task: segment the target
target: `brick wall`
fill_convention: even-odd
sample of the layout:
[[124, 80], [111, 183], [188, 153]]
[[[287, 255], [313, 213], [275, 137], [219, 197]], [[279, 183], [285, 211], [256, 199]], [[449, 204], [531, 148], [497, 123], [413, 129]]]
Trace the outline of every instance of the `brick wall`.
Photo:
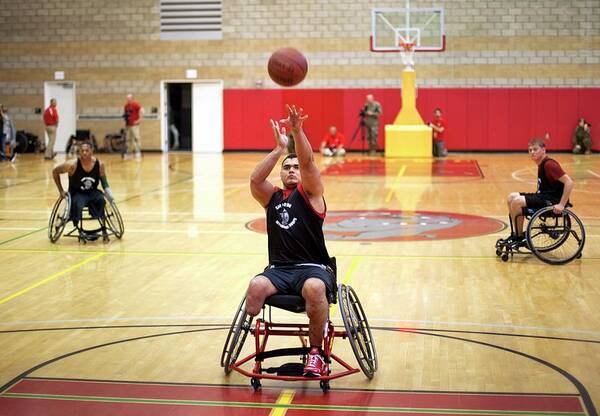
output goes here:
[[[54, 71], [65, 71], [65, 80], [76, 81], [78, 114], [119, 117], [126, 93], [133, 92], [148, 112], [160, 102], [160, 79], [183, 79], [186, 68], [196, 68], [200, 78], [223, 79], [227, 88], [255, 88], [257, 79], [263, 81], [263, 88], [274, 88], [265, 71], [266, 61], [273, 50], [286, 45], [296, 46], [308, 56], [311, 68], [302, 88], [342, 88], [399, 87], [400, 57], [395, 54], [373, 54], [368, 49], [371, 7], [397, 7], [402, 2], [387, 0], [370, 1], [278, 0], [223, 0], [223, 39], [218, 41], [159, 41], [159, 0], [116, 1], [64, 0], [2, 0], [0, 4], [0, 102], [10, 107], [18, 128], [42, 134], [39, 116], [32, 110], [43, 105], [43, 82], [52, 80]], [[444, 7], [446, 17], [447, 51], [439, 54], [418, 54], [416, 58], [419, 87], [600, 87], [600, 2], [596, 0], [532, 0], [454, 0], [424, 1], [412, 0], [411, 7]], [[143, 144], [146, 149], [159, 149], [159, 123], [155, 120], [145, 120]], [[93, 125], [97, 138], [114, 131], [118, 122], [99, 120], [84, 121]]]

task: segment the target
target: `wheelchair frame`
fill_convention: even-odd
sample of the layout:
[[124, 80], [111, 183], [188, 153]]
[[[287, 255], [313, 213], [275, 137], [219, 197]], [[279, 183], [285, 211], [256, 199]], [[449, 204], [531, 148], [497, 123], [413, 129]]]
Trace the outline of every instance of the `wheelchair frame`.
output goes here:
[[[275, 295], [266, 300], [261, 317], [252, 325], [253, 318], [245, 312], [245, 295], [237, 310], [227, 336], [221, 357], [221, 365], [227, 375], [233, 370], [251, 378], [251, 384], [255, 391], [261, 388], [261, 379], [289, 381], [319, 381], [321, 389], [326, 392], [331, 388], [328, 381], [363, 371], [367, 379], [372, 379], [378, 365], [375, 346], [369, 325], [361, 304], [353, 289], [349, 286], [341, 284], [338, 287], [340, 310], [344, 324], [345, 330], [337, 332], [332, 322], [328, 319], [325, 333], [323, 353], [324, 359], [324, 375], [317, 377], [306, 377], [300, 374], [306, 362], [306, 357], [310, 349], [305, 339], [309, 334], [309, 324], [295, 324], [273, 323], [271, 319], [272, 306], [293, 312], [304, 312], [304, 300], [301, 296]], [[348, 338], [361, 370], [353, 367], [332, 352], [334, 338]], [[267, 340], [274, 336], [299, 336], [302, 347], [267, 350]], [[266, 359], [281, 356], [302, 356], [302, 362], [284, 364], [278, 367], [263, 368], [263, 363]], [[237, 360], [249, 333], [253, 335], [255, 340], [255, 351], [242, 359]], [[331, 366], [334, 361], [344, 368], [341, 372], [332, 373]], [[254, 365], [251, 372], [240, 367], [254, 359]], [[267, 320], [266, 312], [267, 306], [269, 311]]]
[[[569, 208], [565, 208], [562, 214], [554, 214], [552, 205], [537, 210], [529, 208], [525, 208], [522, 215], [528, 222], [525, 235], [526, 237], [527, 247], [514, 243], [506, 244], [500, 239], [495, 243], [496, 253], [503, 261], [508, 261], [509, 255], [520, 254], [533, 254], [539, 259], [549, 264], [558, 265], [568, 263], [577, 258], [581, 258], [586, 236], [584, 227], [581, 221]], [[571, 237], [578, 242], [578, 247], [569, 255], [561, 259], [553, 258], [547, 255], [560, 247]], [[550, 238], [551, 244], [540, 246], [537, 240], [537, 236], [546, 236]], [[509, 216], [511, 228], [511, 235], [514, 234], [514, 225]], [[580, 230], [577, 233], [576, 227]]]
[[[96, 218], [91, 218], [87, 207], [83, 208], [82, 215], [78, 225], [73, 227], [71, 230], [64, 234], [65, 237], [71, 237], [78, 238], [78, 241], [85, 243], [92, 240], [85, 238], [82, 234], [96, 234], [104, 229], [106, 232], [106, 236], [114, 235], [117, 239], [121, 239], [124, 233], [124, 224], [120, 213], [114, 201], [109, 201], [105, 194], [102, 193], [105, 200], [104, 219]], [[52, 243], [58, 241], [67, 225], [70, 220], [71, 197], [68, 192], [65, 197], [59, 197], [55, 203], [52, 210], [48, 225], [48, 237]], [[99, 228], [93, 229], [85, 229], [83, 226], [84, 222], [94, 221], [95, 220], [99, 222]]]

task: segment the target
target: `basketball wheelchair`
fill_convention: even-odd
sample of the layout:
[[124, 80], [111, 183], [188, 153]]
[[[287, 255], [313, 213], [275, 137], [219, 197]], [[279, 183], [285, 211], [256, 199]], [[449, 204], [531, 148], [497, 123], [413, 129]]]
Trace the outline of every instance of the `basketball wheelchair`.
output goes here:
[[[124, 233], [124, 224], [120, 213], [114, 200], [109, 200], [104, 193], [102, 193], [105, 201], [104, 214], [104, 218], [92, 218], [87, 207], [83, 207], [81, 218], [78, 224], [73, 226], [71, 230], [64, 234], [65, 237], [72, 237], [77, 238], [79, 242], [87, 243], [89, 241], [96, 241], [101, 235], [106, 243], [109, 239], [110, 234], [121, 240]], [[59, 196], [53, 207], [48, 225], [48, 237], [52, 243], [58, 241], [70, 220], [71, 202], [71, 197], [68, 192], [65, 197]], [[97, 228], [90, 227], [86, 228], [84, 224], [94, 223], [98, 223]]]
[[[565, 264], [582, 256], [586, 235], [584, 227], [580, 219], [569, 208], [573, 206], [569, 202], [561, 214], [554, 214], [552, 205], [541, 209], [523, 208], [523, 217], [528, 220], [524, 242], [506, 242], [501, 239], [496, 242], [495, 247], [497, 256], [506, 261], [515, 254], [533, 254], [545, 263], [556, 265]], [[515, 235], [513, 222], [509, 219], [511, 226], [511, 235]]]
[[[271, 317], [273, 307], [296, 313], [305, 313], [305, 302], [301, 296], [276, 294], [266, 299], [261, 316], [253, 325], [253, 317], [245, 312], [245, 295], [237, 310], [227, 336], [221, 357], [221, 364], [227, 376], [233, 370], [251, 378], [250, 384], [256, 392], [261, 388], [261, 379], [289, 381], [319, 381], [323, 393], [330, 389], [330, 380], [357, 373], [361, 370], [368, 379], [372, 379], [378, 367], [378, 363], [375, 345], [365, 312], [354, 290], [348, 285], [340, 284], [330, 299], [330, 305], [336, 303], [339, 296], [339, 307], [345, 330], [336, 330], [331, 320], [327, 320], [324, 336], [323, 356], [325, 365], [320, 377], [307, 377], [302, 375], [310, 348], [306, 339], [309, 333], [309, 324], [274, 323]], [[352, 350], [358, 362], [360, 370], [351, 366], [332, 352], [334, 338], [348, 338]], [[267, 350], [267, 340], [275, 336], [296, 336], [300, 338], [300, 347]], [[263, 367], [264, 361], [272, 357], [295, 356], [300, 360], [275, 367]], [[246, 357], [238, 359], [248, 334], [253, 336], [255, 344], [255, 351]], [[252, 370], [242, 368], [242, 366], [254, 359], [254, 364]], [[334, 373], [331, 367], [334, 362], [343, 368]]]

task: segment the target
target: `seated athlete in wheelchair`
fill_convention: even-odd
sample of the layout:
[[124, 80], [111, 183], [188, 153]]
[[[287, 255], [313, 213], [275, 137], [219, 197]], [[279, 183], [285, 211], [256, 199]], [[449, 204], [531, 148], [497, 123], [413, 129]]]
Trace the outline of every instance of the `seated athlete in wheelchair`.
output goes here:
[[[532, 161], [538, 165], [537, 192], [533, 193], [510, 193], [507, 200], [511, 230], [511, 236], [496, 241], [496, 254], [506, 261], [509, 255], [531, 251], [537, 257], [550, 264], [563, 264], [581, 256], [581, 252], [585, 241], [585, 231], [579, 218], [569, 209], [572, 205], [569, 200], [574, 184], [573, 180], [567, 175], [557, 161], [547, 156], [544, 141], [536, 138], [531, 140], [528, 145], [528, 150]], [[524, 219], [528, 219], [527, 231], [524, 231]]]
[[[269, 258], [269, 266], [251, 280], [245, 296], [236, 314], [225, 343], [221, 359], [226, 375], [233, 369], [252, 378], [252, 386], [256, 389], [260, 387], [260, 378], [301, 380], [307, 377], [320, 380], [323, 390], [328, 390], [330, 379], [360, 371], [349, 366], [331, 353], [333, 337], [345, 335], [355, 341], [352, 348], [361, 349], [359, 364], [367, 366], [367, 377], [372, 377], [377, 365], [373, 340], [363, 311], [353, 290], [347, 286], [340, 285], [340, 303], [344, 319], [352, 326], [352, 334], [336, 332], [328, 318], [329, 304], [336, 301], [335, 261], [329, 257], [325, 244], [322, 227], [326, 213], [322, 182], [309, 142], [301, 127], [307, 116], [293, 106], [288, 108], [288, 117], [283, 122], [290, 127], [295, 140], [297, 154], [288, 154], [282, 161], [280, 174], [283, 190], [266, 180], [285, 151], [288, 140], [285, 129], [271, 119], [276, 145], [275, 149], [257, 165], [251, 176], [250, 186], [252, 195], [266, 211]], [[277, 307], [295, 312], [307, 312], [309, 325], [271, 324], [265, 317], [258, 319], [254, 330], [257, 352], [237, 362], [246, 336], [251, 329], [252, 319], [262, 311], [265, 305]], [[291, 335], [308, 336], [309, 344], [296, 348], [266, 351], [266, 342], [270, 335]], [[264, 369], [261, 362], [268, 358], [287, 355], [301, 355], [304, 361], [298, 366], [289, 364], [273, 369]], [[332, 358], [348, 370], [343, 373], [331, 375], [330, 365]], [[255, 361], [253, 372], [244, 371], [240, 366], [254, 357]]]
[[[60, 196], [54, 206], [49, 222], [49, 237], [52, 242], [56, 242], [61, 235], [67, 223], [72, 220], [74, 227], [66, 236], [73, 236], [84, 242], [98, 239], [100, 232], [104, 242], [108, 242], [110, 233], [120, 239], [124, 231], [122, 220], [114, 201], [106, 176], [104, 164], [93, 155], [92, 145], [88, 142], [81, 142], [78, 147], [79, 156], [76, 160], [63, 163], [53, 168], [53, 178], [59, 192]], [[64, 173], [68, 173], [69, 183], [68, 193], [64, 191], [60, 177]], [[84, 229], [84, 220], [95, 220], [100, 227], [93, 229]], [[99, 182], [103, 185], [104, 193], [98, 189]]]

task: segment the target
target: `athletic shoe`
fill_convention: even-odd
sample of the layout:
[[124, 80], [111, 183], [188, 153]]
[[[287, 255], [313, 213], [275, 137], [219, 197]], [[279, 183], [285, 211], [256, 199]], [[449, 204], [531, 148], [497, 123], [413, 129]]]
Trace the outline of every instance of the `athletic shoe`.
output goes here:
[[511, 234], [510, 236], [504, 239], [500, 239], [498, 242], [499, 245], [506, 246], [511, 245], [518, 244], [518, 246], [526, 245], [526, 239], [524, 235], [522, 236], [516, 236]]
[[304, 368], [303, 375], [306, 377], [320, 377], [324, 364], [324, 360], [319, 351], [318, 347], [312, 347], [307, 357], [307, 363]]
[[15, 163], [17, 157], [17, 153], [15, 152], [13, 152], [10, 158], [10, 162], [13, 163]]

